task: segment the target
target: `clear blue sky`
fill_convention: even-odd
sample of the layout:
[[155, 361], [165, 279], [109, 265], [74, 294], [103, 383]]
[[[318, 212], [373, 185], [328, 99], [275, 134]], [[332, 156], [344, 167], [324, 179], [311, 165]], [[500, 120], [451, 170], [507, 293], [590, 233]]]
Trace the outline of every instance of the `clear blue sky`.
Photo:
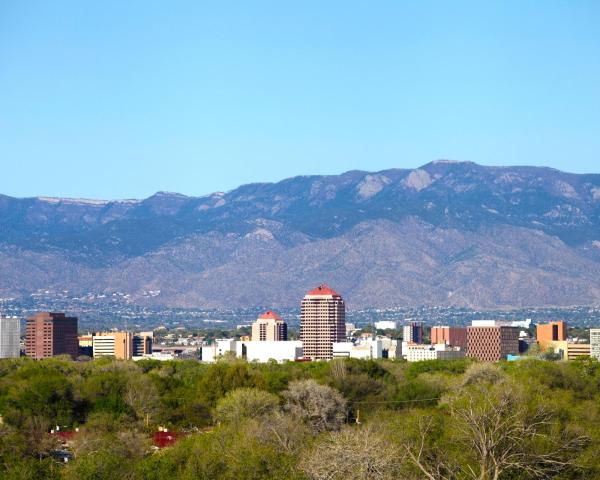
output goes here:
[[394, 167], [416, 167], [438, 158], [469, 160], [484, 164], [522, 164], [545, 165], [576, 172], [600, 172], [600, 1], [482, 1], [238, 1], [39, 1], [3, 0], [0, 5], [0, 193], [18, 196], [44, 195], [101, 198], [139, 198], [163, 189], [196, 196], [256, 181], [273, 181], [300, 174], [333, 174], [352, 169], [377, 170]]

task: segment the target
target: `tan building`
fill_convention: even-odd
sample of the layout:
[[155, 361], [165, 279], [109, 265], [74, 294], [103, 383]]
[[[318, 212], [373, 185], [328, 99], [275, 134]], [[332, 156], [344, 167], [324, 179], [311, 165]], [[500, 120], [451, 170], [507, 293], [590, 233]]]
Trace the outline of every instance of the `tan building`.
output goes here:
[[275, 312], [271, 311], [267, 311], [259, 316], [257, 320], [252, 325], [252, 341], [287, 341], [287, 324], [283, 320], [281, 316]]
[[345, 305], [341, 295], [325, 285], [320, 286], [308, 292], [304, 297], [301, 304], [301, 339], [303, 343], [303, 355], [314, 360], [323, 359], [331, 359], [333, 355], [333, 343], [346, 342], [345, 319]]
[[519, 351], [519, 328], [499, 324], [495, 325], [491, 321], [489, 326], [471, 326], [467, 327], [467, 356], [483, 361], [492, 362], [498, 361], [506, 359], [509, 354], [514, 355], [518, 355]]
[[536, 335], [537, 341], [542, 349], [544, 349], [552, 342], [562, 342], [567, 340], [567, 325], [562, 321], [557, 321], [544, 324], [540, 324], [536, 326]]
[[98, 333], [93, 336], [93, 354], [94, 358], [109, 356], [122, 360], [132, 359], [133, 353], [133, 335], [129, 332], [101, 332], [103, 333]]
[[573, 360], [579, 357], [587, 356], [591, 356], [591, 345], [589, 344], [569, 342], [565, 340], [565, 341], [546, 342], [545, 347], [547, 349], [552, 349], [555, 353], [560, 355], [563, 360]]
[[78, 321], [77, 317], [66, 317], [64, 313], [41, 312], [27, 319], [26, 330], [26, 338], [25, 347], [27, 356], [37, 359], [42, 359], [64, 354], [70, 355], [73, 359], [79, 355], [78, 332]]

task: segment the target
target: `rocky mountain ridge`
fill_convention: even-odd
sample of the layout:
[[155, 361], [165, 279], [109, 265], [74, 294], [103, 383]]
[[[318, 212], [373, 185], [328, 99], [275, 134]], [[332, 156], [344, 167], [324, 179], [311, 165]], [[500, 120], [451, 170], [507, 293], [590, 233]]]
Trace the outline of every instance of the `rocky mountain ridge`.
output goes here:
[[[197, 198], [162, 191], [146, 199], [111, 201], [38, 197], [21, 199], [0, 195], [0, 296], [26, 296], [41, 288], [63, 289], [72, 292], [128, 291], [132, 302], [149, 302], [172, 306], [295, 306], [306, 289], [326, 280], [345, 296], [350, 306], [441, 305], [485, 307], [600, 304], [600, 174], [578, 175], [541, 167], [487, 167], [468, 162], [435, 161], [417, 169], [395, 169], [378, 172], [353, 171], [331, 176], [300, 176], [273, 183], [251, 184]], [[161, 292], [149, 298], [146, 291]]]

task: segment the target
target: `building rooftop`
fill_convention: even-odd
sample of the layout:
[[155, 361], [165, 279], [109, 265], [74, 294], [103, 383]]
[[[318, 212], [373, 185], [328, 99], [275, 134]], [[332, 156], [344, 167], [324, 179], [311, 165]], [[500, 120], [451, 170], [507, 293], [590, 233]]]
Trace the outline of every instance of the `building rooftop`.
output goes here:
[[326, 296], [341, 297], [341, 295], [331, 288], [325, 284], [321, 284], [316, 288], [309, 291], [306, 295], [309, 296]]
[[277, 313], [273, 311], [270, 310], [265, 312], [258, 317], [260, 319], [266, 319], [283, 320], [281, 316]]

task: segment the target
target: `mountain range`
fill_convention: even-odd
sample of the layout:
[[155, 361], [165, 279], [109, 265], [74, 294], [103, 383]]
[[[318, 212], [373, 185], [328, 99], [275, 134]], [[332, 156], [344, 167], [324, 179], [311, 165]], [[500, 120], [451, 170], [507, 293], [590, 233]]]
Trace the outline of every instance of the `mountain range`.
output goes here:
[[300, 176], [273, 183], [247, 184], [228, 192], [195, 197], [162, 191], [144, 200], [109, 201], [42, 197], [16, 198], [0, 195], [0, 297], [24, 298], [41, 289], [68, 291], [70, 295], [124, 293], [132, 303], [187, 307], [297, 306], [304, 292], [324, 281], [344, 295], [350, 308], [435, 305], [481, 308], [586, 305], [600, 304], [600, 174], [573, 174], [542, 167], [489, 167], [473, 163], [438, 160], [416, 169], [393, 169], [377, 172], [353, 171], [331, 176]]

